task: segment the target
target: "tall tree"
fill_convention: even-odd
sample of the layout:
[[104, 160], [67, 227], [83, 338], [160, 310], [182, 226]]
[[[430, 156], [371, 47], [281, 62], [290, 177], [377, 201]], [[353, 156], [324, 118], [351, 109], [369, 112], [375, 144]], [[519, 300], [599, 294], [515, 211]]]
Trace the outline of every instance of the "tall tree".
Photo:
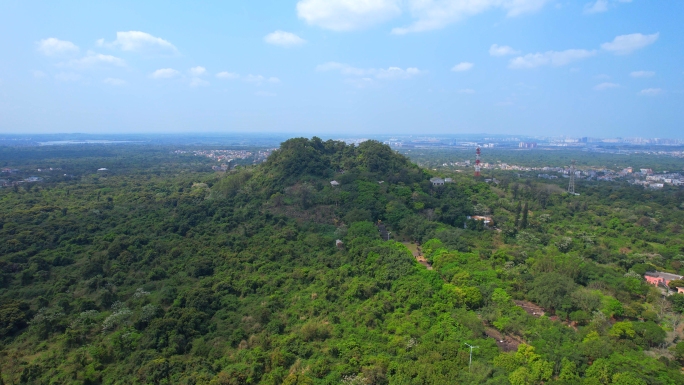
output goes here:
[[521, 228], [523, 229], [527, 228], [528, 224], [528, 204], [529, 203], [525, 202], [522, 212], [522, 219], [520, 225]]

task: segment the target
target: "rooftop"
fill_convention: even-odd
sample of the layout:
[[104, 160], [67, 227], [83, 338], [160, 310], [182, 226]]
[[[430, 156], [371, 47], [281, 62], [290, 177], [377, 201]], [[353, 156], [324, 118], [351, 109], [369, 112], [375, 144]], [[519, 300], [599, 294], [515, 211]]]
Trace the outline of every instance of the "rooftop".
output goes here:
[[668, 280], [679, 280], [683, 278], [683, 276], [675, 274], [662, 272], [646, 272], [645, 275], [655, 277], [662, 278]]

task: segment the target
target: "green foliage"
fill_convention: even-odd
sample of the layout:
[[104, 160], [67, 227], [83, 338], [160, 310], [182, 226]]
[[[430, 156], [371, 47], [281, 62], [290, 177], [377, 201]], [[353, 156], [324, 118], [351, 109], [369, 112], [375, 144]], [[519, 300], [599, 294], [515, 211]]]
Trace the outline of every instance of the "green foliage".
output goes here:
[[13, 300], [15, 301], [8, 301], [0, 305], [0, 338], [12, 335], [27, 326], [28, 320], [29, 303]]
[[512, 385], [531, 385], [540, 384], [550, 380], [553, 373], [553, 364], [542, 359], [540, 355], [536, 354], [533, 347], [525, 344], [521, 344], [516, 353], [512, 353], [500, 355], [494, 360], [494, 364], [511, 372], [508, 378]]
[[613, 376], [612, 381], [612, 385], [645, 385], [648, 383], [632, 373], [626, 372], [628, 373], [617, 373]]
[[[65, 170], [46, 176], [44, 183], [0, 190], [0, 369], [5, 383], [162, 384], [446, 384], [522, 384], [561, 383], [678, 384], [684, 381], [674, 363], [650, 357], [667, 348], [681, 361], [684, 349], [673, 343], [676, 314], [684, 309], [684, 295], [672, 295], [665, 301], [639, 275], [648, 270], [680, 271], [683, 239], [674, 224], [682, 222], [681, 194], [676, 191], [643, 192], [630, 186], [608, 185], [585, 186], [581, 197], [563, 195], [554, 187], [507, 175], [497, 176], [498, 186], [477, 181], [466, 175], [453, 175], [454, 183], [434, 188], [428, 181], [433, 174], [377, 142], [369, 141], [357, 146], [332, 141], [298, 138], [286, 142], [263, 164], [214, 174], [209, 160], [172, 153], [176, 149], [132, 146], [79, 153], [70, 149], [5, 150], [7, 166], [35, 169], [58, 166]], [[498, 228], [486, 230], [480, 221], [463, 228], [467, 215], [492, 214]], [[504, 353], [500, 347], [524, 340], [515, 353]], [[93, 172], [93, 163], [116, 171], [106, 175]], [[432, 270], [417, 262], [413, 254], [425, 257]], [[477, 346], [470, 369], [468, 344]], [[383, 227], [392, 233], [389, 241], [379, 236]]]
[[667, 297], [668, 301], [671, 302], [673, 309], [674, 310], [680, 313], [684, 313], [684, 294], [674, 294], [672, 295]]
[[634, 338], [636, 333], [631, 322], [618, 322], [613, 325], [609, 331], [609, 335], [616, 338]]
[[677, 360], [681, 362], [684, 361], [684, 342], [678, 342], [673, 348], [674, 355]]
[[562, 360], [561, 369], [558, 378], [561, 380], [572, 382], [572, 381], [577, 382], [580, 380], [580, 376], [579, 376], [576, 363], [564, 357]]
[[610, 297], [604, 299], [603, 309], [602, 309], [605, 314], [609, 316], [622, 316], [624, 313], [624, 308], [621, 302], [614, 298]]
[[347, 239], [352, 240], [358, 238], [365, 238], [365, 240], [378, 239], [378, 231], [376, 227], [371, 222], [365, 221], [361, 221], [359, 222], [354, 222], [350, 227], [347, 234]]
[[575, 283], [569, 278], [554, 272], [541, 274], [531, 283], [529, 293], [530, 298], [542, 307], [560, 310], [568, 307], [568, 298], [575, 288]]

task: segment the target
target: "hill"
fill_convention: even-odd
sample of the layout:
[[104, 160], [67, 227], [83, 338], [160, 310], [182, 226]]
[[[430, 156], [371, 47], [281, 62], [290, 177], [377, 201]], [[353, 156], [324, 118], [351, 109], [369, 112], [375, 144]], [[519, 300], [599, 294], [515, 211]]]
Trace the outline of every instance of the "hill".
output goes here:
[[[583, 201], [539, 185], [505, 181], [497, 186], [454, 174], [454, 182], [434, 187], [429, 180], [433, 175], [374, 140], [355, 146], [332, 141], [299, 138], [286, 141], [263, 164], [222, 174], [157, 153], [167, 166], [142, 166], [134, 156], [116, 158], [125, 173], [89, 174], [0, 190], [0, 284], [1, 377], [7, 383], [48, 384], [534, 384], [684, 384], [678, 361], [682, 295], [663, 300], [658, 290], [646, 284], [639, 273], [656, 268], [677, 272], [682, 229], [662, 226], [657, 214], [679, 221], [682, 217], [675, 192], [645, 204], [604, 202], [602, 192]], [[499, 230], [489, 229], [467, 216], [489, 213]], [[416, 262], [417, 244], [433, 271]], [[379, 222], [390, 231], [389, 240], [380, 238]], [[468, 344], [476, 346], [470, 368]], [[65, 169], [78, 160], [64, 158]], [[636, 212], [647, 220], [630, 220]]]

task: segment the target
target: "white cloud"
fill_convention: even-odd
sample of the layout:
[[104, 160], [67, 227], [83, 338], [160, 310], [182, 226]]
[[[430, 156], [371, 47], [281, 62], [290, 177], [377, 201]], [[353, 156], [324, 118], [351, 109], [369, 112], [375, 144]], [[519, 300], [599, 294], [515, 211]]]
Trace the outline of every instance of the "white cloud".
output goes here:
[[654, 43], [659, 38], [659, 33], [648, 35], [644, 35], [640, 33], [634, 33], [636, 34], [621, 35], [616, 37], [612, 42], [608, 42], [601, 45], [603, 49], [618, 55], [624, 55], [645, 47]]
[[43, 71], [37, 70], [32, 71], [34, 78], [38, 79], [43, 78], [47, 76]]
[[57, 66], [68, 67], [76, 69], [87, 69], [91, 68], [113, 66], [122, 67], [126, 66], [126, 62], [122, 59], [114, 56], [101, 54], [89, 51], [86, 56], [79, 59], [74, 59], [65, 63], [61, 63]]
[[47, 56], [61, 55], [75, 53], [79, 51], [79, 47], [73, 43], [69, 41], [60, 40], [56, 38], [48, 38], [37, 42], [38, 46], [38, 51]]
[[207, 81], [197, 77], [193, 77], [190, 82], [190, 86], [192, 87], [209, 86], [210, 83]]
[[494, 44], [490, 47], [489, 52], [490, 56], [495, 56], [499, 57], [502, 56], [515, 55], [520, 54], [520, 51], [518, 51], [509, 46], [500, 46], [496, 44]]
[[276, 77], [268, 77], [261, 75], [255, 75], [251, 74], [244, 76], [234, 73], [224, 71], [216, 74], [217, 79], [230, 80], [241, 80], [245, 82], [254, 84], [259, 86], [265, 83], [278, 84], [282, 81]]
[[383, 22], [393, 18], [401, 14], [401, 0], [300, 0], [296, 5], [298, 17], [304, 20], [309, 24], [336, 31], [344, 31], [355, 30], [369, 27]]
[[524, 56], [520, 56], [513, 59], [509, 62], [509, 67], [513, 69], [525, 69], [534, 68], [547, 65], [556, 66], [563, 66], [575, 61], [587, 58], [595, 55], [597, 51], [590, 51], [582, 49], [569, 49], [571, 50], [559, 51], [549, 51], [542, 53], [528, 54]]
[[605, 82], [600, 84], [599, 84], [594, 87], [594, 90], [598, 91], [602, 91], [606, 90], [620, 87], [620, 85], [615, 83]]
[[242, 79], [246, 82], [253, 83], [259, 85], [263, 83], [274, 83], [272, 84], [280, 83], [280, 79], [276, 77], [267, 77], [260, 75], [253, 75], [251, 74], [246, 76]]
[[197, 66], [190, 69], [189, 71], [191, 75], [196, 77], [204, 75], [206, 73], [206, 69], [205, 68], [201, 66]]
[[376, 70], [368, 69], [362, 69], [353, 67], [346, 64], [335, 62], [329, 62], [324, 64], [323, 64], [316, 67], [316, 70], [321, 72], [332, 71], [337, 71], [339, 70], [341, 74], [346, 75], [362, 76], [366, 75], [370, 75]]
[[56, 75], [55, 74], [55, 79], [59, 81], [66, 82], [77, 81], [81, 79], [81, 75], [74, 73], [60, 73]]
[[594, 0], [584, 5], [584, 14], [593, 14], [607, 12], [610, 8], [614, 8], [618, 5], [615, 3], [631, 3], [632, 0]]
[[449, 24], [459, 21], [467, 17], [475, 15], [493, 9], [500, 9], [506, 11], [508, 17], [514, 17], [526, 13], [534, 12], [539, 10], [550, 0], [408, 0], [408, 5], [412, 15], [417, 20], [409, 26], [404, 28], [394, 28], [391, 33], [398, 34], [404, 34], [414, 32], [418, 32], [442, 28]]
[[105, 43], [103, 39], [98, 40], [97, 44], [101, 46], [106, 46], [118, 48], [124, 51], [129, 51], [150, 54], [174, 54], [178, 53], [177, 48], [169, 42], [161, 38], [139, 31], [129, 31], [125, 32], [117, 32], [117, 38], [111, 43]]
[[336, 31], [347, 31], [365, 28], [385, 22], [402, 14], [403, 8], [407, 10], [415, 20], [412, 24], [406, 27], [392, 29], [393, 34], [403, 34], [437, 29], [471, 16], [491, 10], [496, 9], [505, 11], [510, 18], [539, 10], [552, 0], [299, 0], [296, 7], [299, 18], [304, 20], [309, 24]]
[[387, 69], [378, 69], [375, 75], [377, 79], [407, 79], [418, 75], [423, 72], [418, 69], [413, 67], [407, 68], [405, 70], [398, 67], [390, 67]]
[[103, 80], [103, 83], [113, 86], [122, 86], [127, 84], [128, 83], [124, 80], [116, 78], [107, 78]]
[[170, 68], [165, 68], [163, 69], [159, 69], [154, 72], [150, 75], [151, 78], [156, 79], [161, 79], [172, 78], [177, 76], [181, 73], [180, 72], [174, 69]]
[[224, 71], [216, 74], [216, 77], [220, 79], [239, 79], [240, 77], [240, 75], [236, 73], [233, 73]]
[[387, 69], [366, 69], [356, 68], [346, 64], [334, 62], [329, 62], [316, 67], [316, 70], [321, 72], [332, 71], [339, 71], [342, 75], [351, 76], [356, 76], [368, 78], [370, 76], [380, 79], [406, 79], [425, 73], [417, 68], [412, 67], [404, 69], [397, 67], [390, 67]]
[[456, 72], [462, 72], [467, 71], [473, 68], [474, 66], [474, 64], [469, 62], [462, 62], [452, 67], [451, 71]]
[[639, 92], [640, 95], [649, 96], [655, 96], [659, 95], [663, 93], [663, 90], [659, 88], [647, 88], [649, 89], [644, 89]]
[[591, 14], [600, 13], [608, 11], [608, 6], [609, 4], [607, 0], [596, 0], [595, 2], [591, 3], [587, 3], [584, 8], [584, 13], [587, 14]]
[[636, 78], [646, 78], [653, 77], [655, 74], [655, 72], [651, 71], [645, 71], [641, 70], [643, 71], [634, 71], [630, 73], [630, 76]]
[[275, 45], [287, 48], [302, 45], [306, 43], [306, 41], [293, 33], [278, 30], [269, 34], [264, 37], [264, 41], [269, 44]]
[[475, 92], [475, 90], [471, 89], [461, 89], [456, 92], [463, 94], [474, 94]]

